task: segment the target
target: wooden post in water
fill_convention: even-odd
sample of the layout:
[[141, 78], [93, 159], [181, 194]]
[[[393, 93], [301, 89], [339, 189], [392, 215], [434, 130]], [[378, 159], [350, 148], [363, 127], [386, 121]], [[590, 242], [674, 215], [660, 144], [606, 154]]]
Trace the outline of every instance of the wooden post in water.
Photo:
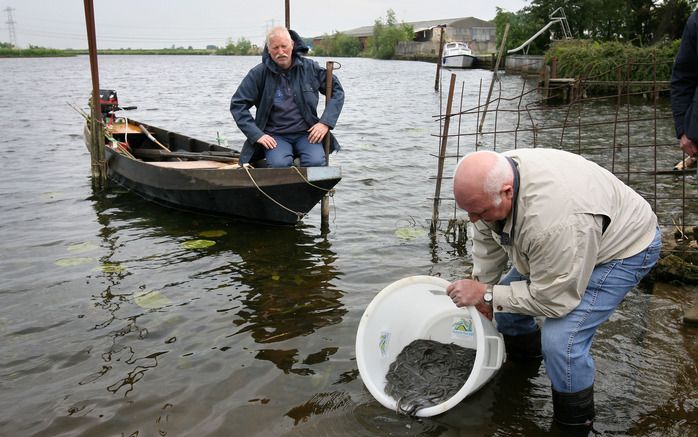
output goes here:
[[107, 176], [105, 156], [103, 128], [101, 122], [101, 109], [99, 89], [99, 82], [96, 41], [96, 35], [94, 15], [94, 8], [92, 0], [84, 0], [84, 4], [90, 63], [92, 83], [91, 114], [90, 119], [90, 131], [91, 133], [90, 144], [92, 179], [93, 186], [97, 188], [105, 188], [107, 184]]
[[439, 85], [440, 71], [442, 66], [443, 44], [444, 34], [444, 30], [446, 26], [442, 24], [437, 26], [440, 30], [440, 35], [439, 50], [437, 64], [435, 82], [434, 89], [437, 93], [439, 89]]
[[439, 214], [438, 210], [440, 202], [441, 183], [443, 176], [443, 170], [447, 144], [448, 140], [448, 136], [454, 92], [456, 75], [452, 73], [449, 88], [445, 118], [441, 141], [440, 149], [438, 159], [438, 165], [434, 198], [432, 218], [430, 230], [434, 235], [438, 226]]
[[[326, 107], [328, 105], [332, 97], [333, 77], [333, 71], [334, 61], [327, 61], [326, 66], [325, 103]], [[321, 228], [327, 228], [329, 221], [329, 192], [321, 199]], [[323, 140], [325, 155], [325, 165], [329, 167], [329, 160], [331, 141], [331, 134], [329, 130], [328, 132]]]
[[493, 71], [493, 74], [488, 93], [479, 127], [479, 132], [482, 132], [486, 114], [488, 109], [489, 102], [492, 94], [494, 83], [498, 74], [499, 65], [501, 60], [506, 43], [510, 26], [507, 22], [503, 36], [498, 54]]

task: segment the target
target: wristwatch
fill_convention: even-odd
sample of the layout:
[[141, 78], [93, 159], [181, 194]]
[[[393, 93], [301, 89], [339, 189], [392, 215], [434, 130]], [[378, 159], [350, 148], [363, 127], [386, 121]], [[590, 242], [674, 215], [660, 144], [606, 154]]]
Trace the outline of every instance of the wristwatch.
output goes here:
[[493, 285], [487, 285], [487, 287], [483, 297], [484, 303], [490, 306], [494, 305], [493, 304]]

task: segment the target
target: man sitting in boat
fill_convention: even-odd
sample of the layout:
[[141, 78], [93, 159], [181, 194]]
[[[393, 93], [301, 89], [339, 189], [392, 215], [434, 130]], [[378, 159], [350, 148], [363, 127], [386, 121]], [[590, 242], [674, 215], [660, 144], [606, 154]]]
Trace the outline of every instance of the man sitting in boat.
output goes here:
[[[261, 63], [251, 69], [241, 83], [231, 99], [230, 110], [239, 128], [247, 138], [240, 155], [240, 163], [254, 162], [265, 157], [267, 167], [290, 167], [295, 157], [299, 158], [301, 167], [325, 166], [325, 154], [322, 142], [326, 135], [331, 135], [330, 151], [339, 150], [339, 145], [329, 130], [334, 128], [340, 114], [344, 100], [343, 88], [334, 74], [332, 80], [332, 93], [321, 117], [317, 116], [318, 92], [325, 94], [326, 76], [327, 70], [314, 61], [302, 56], [308, 49], [296, 32], [288, 30], [284, 27], [274, 27], [268, 32]], [[255, 117], [249, 112], [252, 106], [256, 107]]]

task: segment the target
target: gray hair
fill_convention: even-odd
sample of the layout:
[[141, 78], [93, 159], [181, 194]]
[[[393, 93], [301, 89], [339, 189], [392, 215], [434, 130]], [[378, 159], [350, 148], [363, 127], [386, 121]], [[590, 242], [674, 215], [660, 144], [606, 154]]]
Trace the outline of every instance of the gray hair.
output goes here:
[[266, 44], [268, 45], [271, 39], [278, 36], [286, 38], [288, 41], [293, 42], [293, 41], [287, 28], [282, 26], [278, 26], [271, 28], [268, 32], [266, 36]]
[[494, 152], [490, 152], [496, 154], [497, 158], [495, 164], [488, 172], [485, 178], [484, 185], [484, 189], [497, 207], [501, 202], [501, 197], [498, 195], [503, 184], [508, 181], [511, 174], [511, 168], [509, 163], [505, 156]]

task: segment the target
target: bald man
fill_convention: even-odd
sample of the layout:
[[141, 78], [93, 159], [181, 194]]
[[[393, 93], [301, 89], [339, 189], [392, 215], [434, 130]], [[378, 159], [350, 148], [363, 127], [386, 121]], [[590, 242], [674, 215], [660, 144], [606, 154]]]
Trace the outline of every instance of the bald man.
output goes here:
[[[520, 149], [502, 153], [483, 151], [471, 153], [459, 162], [454, 175], [454, 195], [457, 205], [468, 213], [473, 232], [473, 279], [456, 280], [446, 290], [456, 306], [475, 305], [480, 312], [495, 320], [497, 328], [504, 336], [508, 359], [518, 360], [543, 356], [546, 372], [552, 383], [554, 419], [562, 425], [591, 426], [594, 416], [593, 388], [595, 369], [590, 350], [594, 335], [599, 325], [607, 320], [625, 296], [656, 264], [661, 250], [661, 238], [655, 214], [643, 198], [608, 171], [576, 154], [550, 149]], [[544, 321], [540, 328], [534, 316], [542, 316]]]

